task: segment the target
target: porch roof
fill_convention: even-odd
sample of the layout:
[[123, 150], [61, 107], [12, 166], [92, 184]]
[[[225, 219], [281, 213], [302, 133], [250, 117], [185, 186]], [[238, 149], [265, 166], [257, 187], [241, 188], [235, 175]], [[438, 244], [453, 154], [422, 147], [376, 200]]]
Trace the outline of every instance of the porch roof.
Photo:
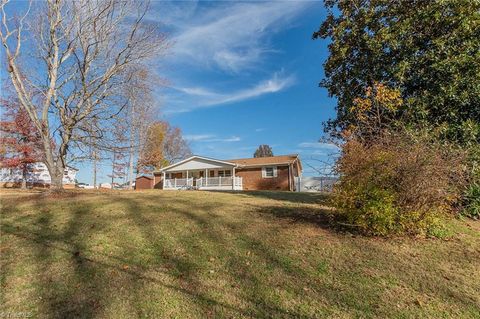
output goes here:
[[167, 172], [172, 171], [191, 170], [195, 170], [212, 169], [226, 167], [237, 167], [238, 164], [206, 157], [195, 155], [176, 163], [163, 168], [159, 170], [154, 172], [155, 173]]
[[286, 165], [293, 164], [297, 162], [301, 170], [302, 167], [301, 162], [298, 154], [291, 154], [287, 155], [280, 155], [268, 157], [248, 158], [238, 159], [226, 160], [232, 163], [239, 165], [241, 167], [254, 167], [272, 165]]

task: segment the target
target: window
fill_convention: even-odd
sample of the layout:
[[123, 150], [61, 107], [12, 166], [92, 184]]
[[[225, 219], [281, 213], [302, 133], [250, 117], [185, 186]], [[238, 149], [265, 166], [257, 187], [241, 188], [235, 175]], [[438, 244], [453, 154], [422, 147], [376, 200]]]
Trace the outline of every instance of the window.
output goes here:
[[270, 178], [277, 177], [277, 168], [272, 166], [268, 167], [263, 167], [262, 170], [262, 177], [265, 178]]
[[231, 170], [219, 170], [218, 172], [218, 176], [221, 177], [231, 177]]

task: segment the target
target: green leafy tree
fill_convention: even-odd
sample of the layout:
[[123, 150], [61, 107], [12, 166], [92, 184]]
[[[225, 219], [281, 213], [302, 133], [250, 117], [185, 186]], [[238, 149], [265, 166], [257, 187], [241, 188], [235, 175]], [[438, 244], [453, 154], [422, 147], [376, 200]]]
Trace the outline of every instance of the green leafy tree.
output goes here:
[[273, 152], [271, 147], [269, 145], [263, 144], [264, 145], [260, 145], [255, 152], [254, 155], [255, 158], [262, 157], [268, 157], [273, 156]]
[[324, 2], [329, 11], [327, 18], [313, 35], [314, 39], [330, 39], [329, 50], [330, 54], [324, 65], [325, 77], [319, 84], [328, 89], [330, 95], [337, 98], [337, 117], [327, 123], [326, 130], [335, 134], [344, 130], [357, 121], [356, 100], [368, 98], [369, 90], [380, 83], [399, 91], [404, 102], [400, 111], [396, 113], [396, 118], [409, 125], [429, 126], [442, 129], [445, 137], [466, 144], [480, 142], [480, 1], [462, 0], [431, 1], [409, 0], [401, 1], [379, 0], [329, 0]]

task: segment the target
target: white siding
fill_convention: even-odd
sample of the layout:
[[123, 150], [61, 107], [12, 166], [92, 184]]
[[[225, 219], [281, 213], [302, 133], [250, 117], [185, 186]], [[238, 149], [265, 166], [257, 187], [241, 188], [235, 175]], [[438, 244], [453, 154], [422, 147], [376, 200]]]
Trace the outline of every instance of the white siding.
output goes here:
[[195, 158], [179, 165], [165, 170], [165, 172], [173, 172], [178, 171], [206, 169], [225, 168], [229, 168], [234, 166], [234, 164], [231, 165], [231, 166], [213, 161], [206, 160], [197, 158]]
[[[40, 162], [32, 164], [31, 170], [27, 173], [27, 182], [32, 183], [39, 183], [50, 184], [51, 180], [49, 173], [45, 164]], [[21, 182], [23, 178], [21, 169], [0, 168], [0, 182]], [[76, 174], [76, 170], [70, 168], [66, 168], [67, 172], [63, 177], [63, 184], [73, 184], [75, 180]]]

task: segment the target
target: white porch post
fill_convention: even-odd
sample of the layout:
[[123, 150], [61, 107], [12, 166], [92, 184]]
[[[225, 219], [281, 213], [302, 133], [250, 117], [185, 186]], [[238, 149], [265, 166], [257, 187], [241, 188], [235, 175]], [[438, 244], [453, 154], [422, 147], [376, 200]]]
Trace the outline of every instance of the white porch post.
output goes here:
[[162, 189], [165, 189], [166, 177], [166, 173], [164, 170], [163, 174], [163, 178]]
[[233, 167], [232, 170], [232, 190], [235, 190], [235, 167]]
[[208, 169], [205, 169], [205, 186], [208, 186]]

